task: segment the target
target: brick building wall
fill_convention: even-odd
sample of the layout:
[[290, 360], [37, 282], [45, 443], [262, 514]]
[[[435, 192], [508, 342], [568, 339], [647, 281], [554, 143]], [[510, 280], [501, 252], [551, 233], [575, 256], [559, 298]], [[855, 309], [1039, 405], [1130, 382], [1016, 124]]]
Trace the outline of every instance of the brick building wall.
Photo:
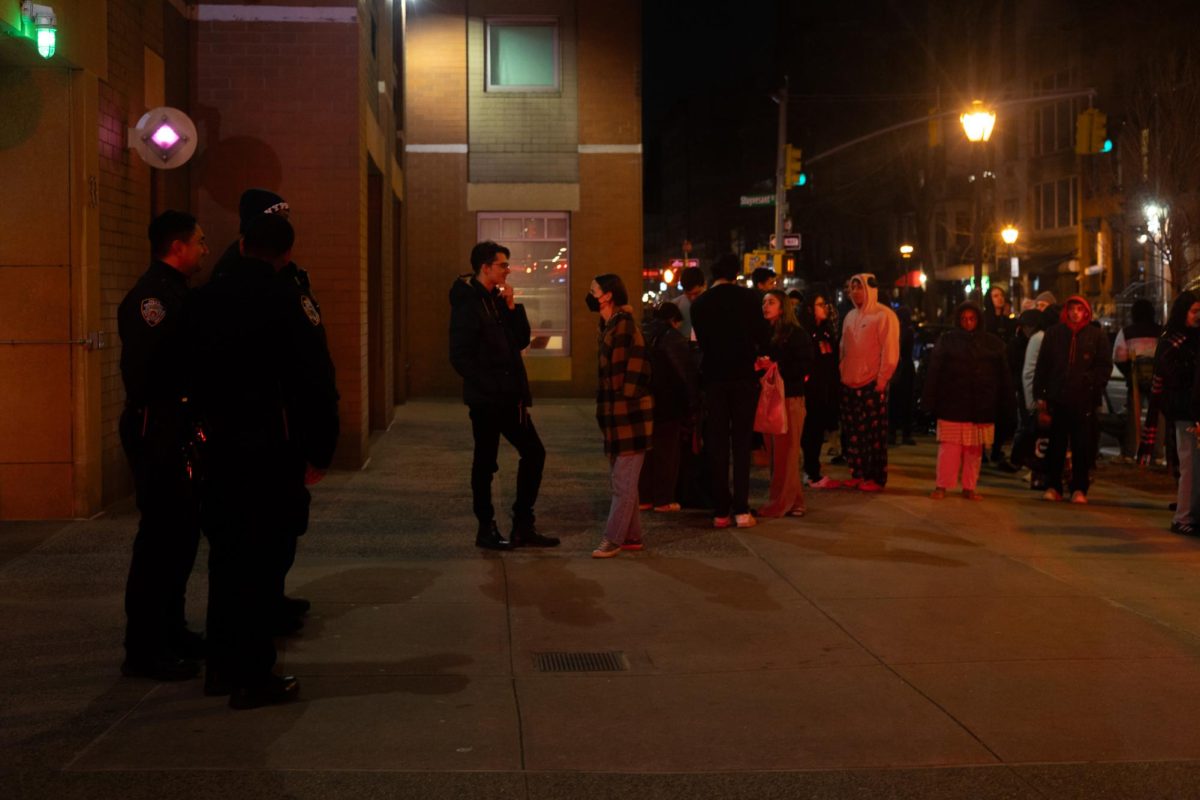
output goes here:
[[119, 367], [121, 349], [116, 316], [121, 299], [148, 265], [150, 254], [145, 230], [151, 216], [150, 189], [150, 168], [126, 147], [126, 132], [144, 112], [144, 48], [161, 49], [162, 5], [134, 0], [108, 0], [108, 76], [99, 82], [99, 187], [101, 318], [108, 345], [102, 353], [101, 397], [102, 487], [103, 502], [108, 503], [131, 492], [131, 480], [118, 435], [118, 422], [125, 398]]

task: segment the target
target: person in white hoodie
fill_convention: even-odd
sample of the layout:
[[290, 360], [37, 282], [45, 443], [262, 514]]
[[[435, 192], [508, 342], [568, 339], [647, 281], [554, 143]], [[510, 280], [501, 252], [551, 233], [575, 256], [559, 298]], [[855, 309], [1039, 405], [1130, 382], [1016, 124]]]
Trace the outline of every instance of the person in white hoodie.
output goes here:
[[843, 323], [840, 347], [840, 374], [842, 386], [841, 424], [846, 434], [846, 459], [853, 476], [842, 485], [866, 491], [882, 492], [887, 480], [888, 384], [899, 364], [899, 323], [893, 310], [878, 302], [878, 289], [874, 274], [865, 273], [851, 276], [850, 297], [854, 305]]

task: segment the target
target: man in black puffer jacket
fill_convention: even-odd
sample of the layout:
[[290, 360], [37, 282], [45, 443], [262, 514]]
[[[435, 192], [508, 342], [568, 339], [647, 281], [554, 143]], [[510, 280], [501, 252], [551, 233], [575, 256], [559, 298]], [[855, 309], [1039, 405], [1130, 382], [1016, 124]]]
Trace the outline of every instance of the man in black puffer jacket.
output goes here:
[[1052, 501], [1061, 499], [1062, 478], [1068, 441], [1073, 455], [1070, 491], [1072, 503], [1087, 503], [1089, 473], [1096, 442], [1095, 414], [1112, 369], [1111, 350], [1107, 335], [1098, 327], [1091, 325], [1092, 311], [1086, 299], [1077, 295], [1069, 298], [1062, 312], [1061, 321], [1047, 330], [1039, 352], [1033, 386], [1039, 413], [1049, 413], [1051, 421], [1050, 440], [1047, 455], [1047, 489], [1043, 497]]
[[[523, 305], [516, 303], [508, 282], [510, 250], [494, 242], [487, 241], [476, 244], [471, 253], [472, 274], [464, 275], [454, 282], [449, 293], [451, 308], [449, 347], [451, 364], [463, 379], [464, 402], [469, 406], [474, 442], [471, 482], [474, 513], [479, 523], [476, 546], [503, 551], [519, 545], [547, 547], [559, 544], [558, 538], [542, 536], [536, 531], [534, 509], [544, 467], [545, 451], [528, 412], [532, 400], [521, 351], [530, 345], [531, 328]], [[495, 522], [491, 494], [492, 475], [498, 470], [497, 457], [501, 434], [517, 449], [519, 456], [516, 497], [512, 508], [513, 526], [509, 540], [502, 537]]]

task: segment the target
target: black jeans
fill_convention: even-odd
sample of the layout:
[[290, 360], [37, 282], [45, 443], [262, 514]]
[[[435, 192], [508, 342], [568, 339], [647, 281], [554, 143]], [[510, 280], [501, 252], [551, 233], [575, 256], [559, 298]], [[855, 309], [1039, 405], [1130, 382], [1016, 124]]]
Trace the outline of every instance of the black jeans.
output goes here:
[[134, 474], [136, 500], [140, 515], [125, 591], [126, 632], [125, 647], [128, 654], [137, 657], [153, 657], [167, 652], [186, 628], [185, 613], [186, 586], [195, 562], [200, 534], [197, 506], [180, 447], [174, 436], [162, 431], [144, 431], [145, 417], [131, 409], [125, 411], [120, 421], [120, 437]]
[[676, 501], [676, 488], [678, 483], [683, 420], [655, 420], [653, 429], [652, 448], [647, 452], [639, 481], [639, 496], [643, 503], [649, 502], [656, 506], [664, 506]]
[[492, 475], [498, 471], [497, 460], [500, 436], [504, 437], [517, 451], [519, 456], [516, 496], [512, 509], [513, 522], [534, 522], [534, 508], [540, 487], [545, 460], [545, 450], [526, 408], [517, 403], [500, 405], [470, 405], [470, 414], [474, 443], [471, 482], [474, 514], [481, 524], [488, 524], [495, 519], [495, 510], [492, 502], [491, 491]]
[[821, 471], [820, 456], [825, 436], [825, 411], [815, 410], [806, 415], [805, 422], [801, 437], [801, 445], [803, 456], [803, 471], [810, 481], [814, 482], [822, 479]]
[[[711, 382], [705, 386], [706, 430], [706, 446], [709, 462], [715, 517], [727, 517], [731, 514], [749, 514], [749, 484], [751, 453], [751, 436], [760, 386], [755, 380]], [[729, 476], [731, 455], [733, 470], [733, 492], [731, 497]]]
[[1089, 487], [1089, 473], [1094, 457], [1096, 435], [1095, 414], [1091, 407], [1080, 408], [1053, 403], [1049, 407], [1051, 418], [1049, 442], [1046, 459], [1047, 487], [1062, 491], [1062, 481], [1066, 452], [1069, 443], [1073, 458], [1070, 486], [1070, 492], [1080, 491], [1086, 494]]

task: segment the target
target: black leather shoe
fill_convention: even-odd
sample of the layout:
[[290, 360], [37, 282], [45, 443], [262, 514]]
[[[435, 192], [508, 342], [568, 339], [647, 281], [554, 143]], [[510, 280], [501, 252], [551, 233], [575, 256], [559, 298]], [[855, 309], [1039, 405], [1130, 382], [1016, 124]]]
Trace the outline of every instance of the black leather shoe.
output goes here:
[[289, 702], [296, 699], [299, 693], [299, 681], [293, 676], [279, 676], [272, 674], [252, 685], [234, 687], [230, 696], [229, 704], [231, 708], [242, 710]]
[[495, 522], [481, 525], [477, 533], [476, 542], [476, 546], [481, 548], [495, 550], [504, 551], [513, 549], [514, 545], [511, 541], [503, 538]]
[[311, 603], [308, 599], [288, 597], [286, 595], [282, 598], [280, 607], [281, 613], [287, 616], [302, 617], [308, 614], [311, 608]]
[[554, 547], [560, 545], [560, 538], [545, 536], [538, 533], [533, 522], [514, 523], [510, 536], [510, 540], [514, 547]]
[[121, 674], [127, 677], [136, 677], [162, 681], [182, 681], [197, 678], [200, 672], [200, 664], [196, 661], [167, 654], [149, 657], [127, 657], [121, 666]]

